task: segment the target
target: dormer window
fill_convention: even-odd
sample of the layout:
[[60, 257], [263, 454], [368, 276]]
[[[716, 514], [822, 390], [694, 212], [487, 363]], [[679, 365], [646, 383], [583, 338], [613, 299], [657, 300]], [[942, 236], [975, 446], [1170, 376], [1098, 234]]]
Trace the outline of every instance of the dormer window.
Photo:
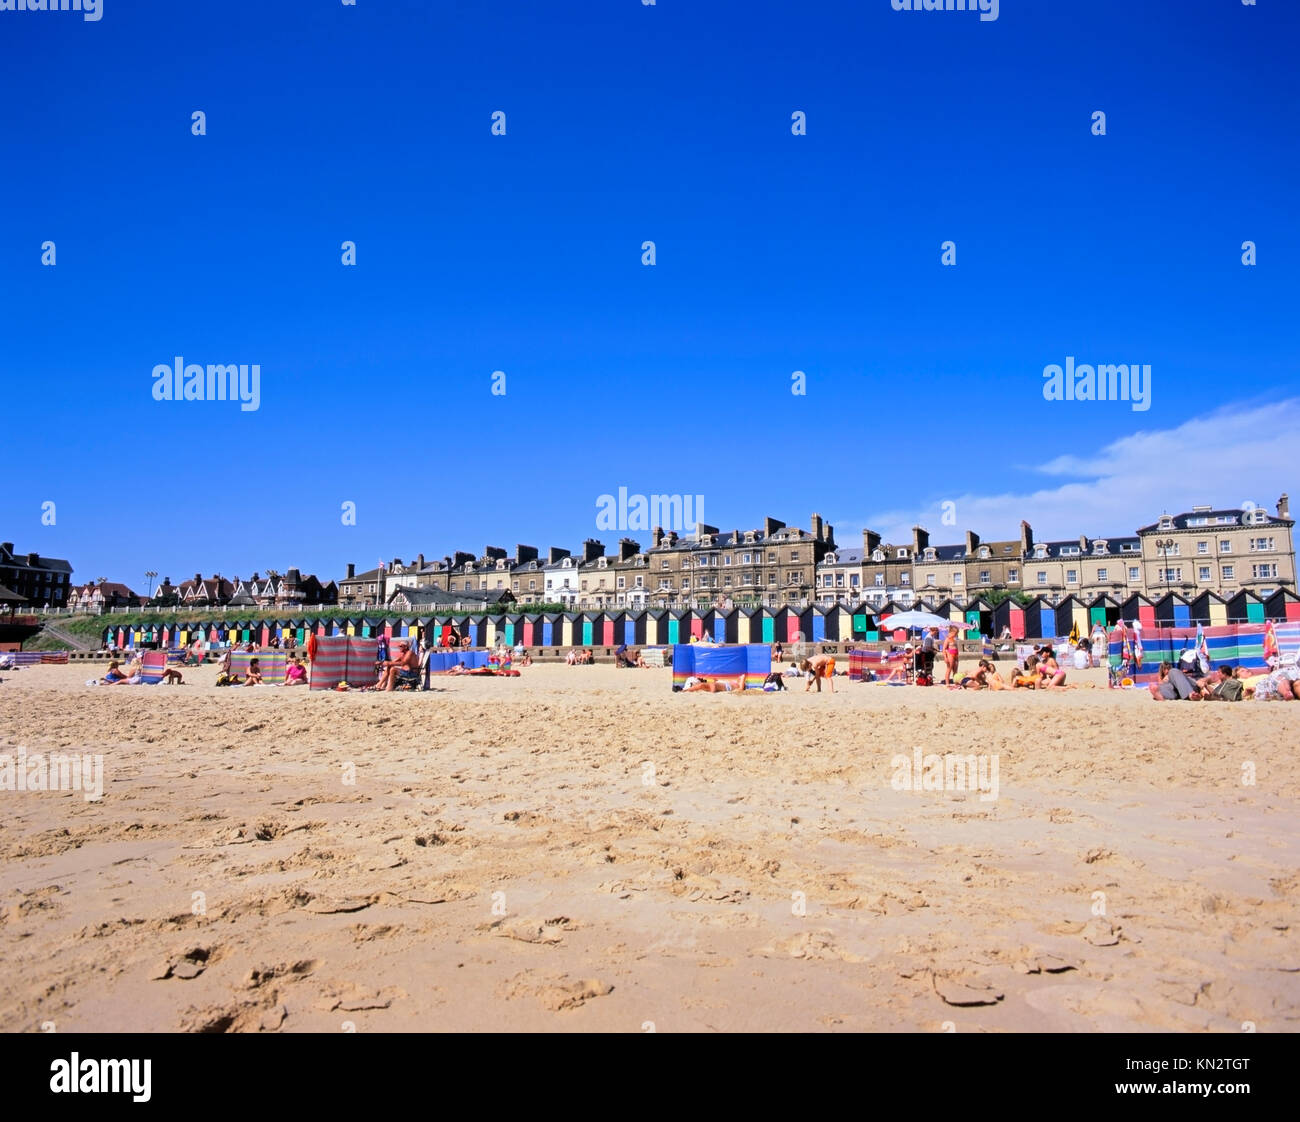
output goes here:
[[884, 552], [878, 549], [872, 553], [872, 561], [879, 563], [884, 561]]
[[935, 560], [936, 552], [934, 547], [927, 547], [925, 550], [925, 561], [931, 561]]
[[1094, 555], [1105, 555], [1108, 551], [1108, 542], [1104, 540], [1098, 540], [1094, 542], [1093, 549]]
[[1159, 523], [1159, 529], [1163, 531], [1173, 529], [1173, 520], [1168, 516], [1162, 516]]
[[1035, 548], [1035, 557], [1038, 559], [1043, 559], [1047, 557], [1047, 547], [1040, 545]]
[[908, 555], [906, 548], [901, 548], [896, 551], [896, 557], [899, 559], [906, 559]]
[[986, 546], [981, 546], [979, 550], [979, 555], [980, 559], [990, 559], [990, 549]]

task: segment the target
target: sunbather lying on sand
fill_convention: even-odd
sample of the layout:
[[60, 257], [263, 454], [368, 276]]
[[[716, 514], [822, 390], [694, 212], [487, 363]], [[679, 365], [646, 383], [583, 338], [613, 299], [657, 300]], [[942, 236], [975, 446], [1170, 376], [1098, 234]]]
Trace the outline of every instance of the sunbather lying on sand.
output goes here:
[[699, 677], [689, 677], [683, 687], [682, 692], [708, 692], [712, 693], [723, 692], [731, 692], [733, 688], [731, 684]]

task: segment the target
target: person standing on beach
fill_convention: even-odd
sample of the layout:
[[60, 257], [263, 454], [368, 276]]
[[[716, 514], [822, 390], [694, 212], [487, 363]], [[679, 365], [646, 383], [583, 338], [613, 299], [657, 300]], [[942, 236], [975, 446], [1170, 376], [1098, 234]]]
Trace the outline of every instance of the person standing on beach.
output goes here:
[[945, 685], [951, 685], [957, 676], [960, 651], [958, 641], [958, 632], [956, 627], [950, 627], [943, 644], [943, 654], [945, 665]]

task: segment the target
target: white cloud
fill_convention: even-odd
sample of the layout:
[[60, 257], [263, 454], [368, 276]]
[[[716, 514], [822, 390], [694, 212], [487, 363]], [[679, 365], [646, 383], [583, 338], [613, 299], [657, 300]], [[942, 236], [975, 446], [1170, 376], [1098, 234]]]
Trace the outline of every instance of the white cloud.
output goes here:
[[[1133, 535], [1139, 526], [1153, 523], [1162, 512], [1178, 513], [1203, 504], [1234, 509], [1249, 500], [1270, 510], [1300, 464], [1300, 398], [1265, 404], [1236, 404], [1187, 421], [1173, 429], [1134, 433], [1097, 449], [1095, 454], [1073, 452], [1022, 469], [1048, 477], [1041, 488], [1012, 493], [954, 495], [956, 525], [944, 526], [938, 501], [922, 521], [933, 543], [957, 543], [969, 527], [988, 540], [1018, 536], [1020, 519], [1029, 520], [1037, 540]], [[908, 542], [919, 513], [914, 509], [874, 511], [865, 522], [890, 542]], [[855, 544], [864, 523], [832, 519], [842, 543]]]

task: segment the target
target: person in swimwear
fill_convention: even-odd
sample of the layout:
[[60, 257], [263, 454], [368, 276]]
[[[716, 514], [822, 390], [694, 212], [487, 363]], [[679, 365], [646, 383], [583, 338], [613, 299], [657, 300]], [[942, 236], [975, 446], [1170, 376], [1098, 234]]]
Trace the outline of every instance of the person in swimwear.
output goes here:
[[958, 631], [956, 627], [950, 627], [944, 640], [942, 648], [942, 652], [945, 665], [945, 674], [944, 685], [951, 685], [957, 675], [960, 652], [958, 640]]

